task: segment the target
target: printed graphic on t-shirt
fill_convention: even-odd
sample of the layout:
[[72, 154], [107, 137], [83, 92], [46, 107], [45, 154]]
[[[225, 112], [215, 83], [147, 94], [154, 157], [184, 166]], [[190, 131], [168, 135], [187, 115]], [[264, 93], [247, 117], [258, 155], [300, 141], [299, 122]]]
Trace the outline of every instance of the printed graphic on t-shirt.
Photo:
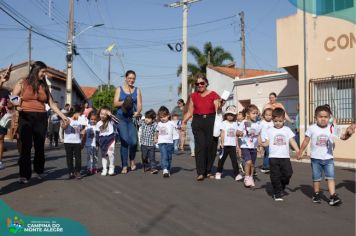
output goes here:
[[323, 134], [322, 134], [318, 136], [317, 137], [316, 142], [316, 146], [324, 147], [328, 146], [328, 142], [329, 138], [327, 135]]
[[227, 131], [227, 135], [225, 136], [230, 137], [235, 137], [236, 135], [236, 130], [233, 128], [229, 128]]
[[274, 138], [273, 145], [279, 146], [283, 146], [286, 145], [287, 141], [286, 143], [286, 138], [285, 136], [281, 134], [277, 134]]
[[169, 134], [168, 131], [167, 127], [160, 127], [159, 131], [159, 135], [168, 135]]
[[80, 125], [74, 124], [70, 124], [66, 130], [65, 128], [65, 133], [68, 134], [73, 134], [80, 133]]

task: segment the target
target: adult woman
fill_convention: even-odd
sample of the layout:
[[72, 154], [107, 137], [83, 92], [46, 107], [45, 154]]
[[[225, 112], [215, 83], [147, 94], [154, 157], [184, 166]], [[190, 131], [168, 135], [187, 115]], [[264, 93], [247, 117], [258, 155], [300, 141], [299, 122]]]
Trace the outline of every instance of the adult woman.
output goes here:
[[213, 176], [211, 170], [215, 159], [217, 143], [214, 142], [213, 131], [216, 111], [220, 108], [220, 97], [216, 92], [208, 90], [208, 79], [202, 74], [197, 75], [195, 84], [197, 88], [196, 92], [192, 93], [191, 100], [189, 104], [188, 111], [184, 117], [182, 127], [184, 131], [188, 120], [193, 116], [192, 126], [195, 142], [195, 155], [197, 174], [197, 180], [200, 181], [205, 179], [203, 178]]
[[293, 123], [293, 122], [288, 115], [285, 108], [282, 103], [280, 103], [276, 101], [277, 96], [275, 92], [271, 92], [269, 95], [269, 103], [268, 103], [263, 107], [263, 111], [268, 108], [270, 108], [274, 110], [275, 108], [279, 108], [283, 109], [286, 113], [285, 112], [285, 117], [288, 122]]
[[47, 113], [45, 109], [45, 103], [66, 122], [68, 122], [67, 118], [61, 112], [53, 100], [46, 81], [46, 73], [47, 67], [42, 61], [36, 61], [32, 66], [28, 77], [22, 80], [18, 81], [13, 90], [13, 95], [21, 96], [19, 107], [20, 107], [19, 120], [19, 134], [21, 142], [21, 149], [19, 162], [20, 172], [20, 183], [27, 183], [30, 178], [32, 173], [31, 164], [31, 152], [32, 144], [34, 144], [35, 154], [33, 163], [35, 172], [37, 176], [37, 178], [42, 179], [43, 177], [45, 161], [44, 150], [44, 146], [48, 123], [47, 117]]
[[134, 85], [136, 78], [136, 74], [133, 70], [126, 71], [124, 85], [117, 88], [115, 93], [114, 100], [114, 106], [118, 108], [116, 116], [120, 121], [118, 125], [118, 129], [121, 143], [121, 147], [120, 154], [121, 152], [122, 169], [121, 173], [126, 174], [128, 171], [128, 157], [131, 163], [131, 170], [136, 170], [135, 159], [137, 140], [137, 132], [132, 119], [136, 119], [139, 115], [142, 109], [142, 99], [141, 90]]
[[[183, 99], [179, 99], [177, 102], [177, 106], [172, 110], [171, 115], [177, 115], [180, 122], [183, 120], [184, 110], [185, 104]], [[180, 130], [180, 136], [179, 147], [181, 151], [184, 151], [184, 147], [186, 136], [186, 131], [182, 130]]]

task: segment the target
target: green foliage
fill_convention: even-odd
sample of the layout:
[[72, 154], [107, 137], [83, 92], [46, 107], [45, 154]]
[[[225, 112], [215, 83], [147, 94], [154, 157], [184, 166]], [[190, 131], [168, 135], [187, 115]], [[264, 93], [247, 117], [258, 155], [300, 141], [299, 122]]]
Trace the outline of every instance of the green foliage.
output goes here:
[[111, 86], [110, 89], [107, 89], [106, 85], [105, 88], [103, 85], [101, 92], [99, 88], [98, 90], [94, 95], [92, 99], [94, 108], [99, 109], [103, 106], [107, 106], [110, 107], [112, 112], [115, 112], [116, 109], [113, 104], [115, 91], [116, 90], [115, 87]]

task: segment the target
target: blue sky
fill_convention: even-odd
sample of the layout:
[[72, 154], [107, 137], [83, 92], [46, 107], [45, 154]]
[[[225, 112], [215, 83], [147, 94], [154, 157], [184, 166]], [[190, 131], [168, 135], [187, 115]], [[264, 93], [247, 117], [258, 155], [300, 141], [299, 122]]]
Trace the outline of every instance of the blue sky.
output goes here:
[[[177, 88], [181, 78], [176, 76], [177, 67], [181, 64], [181, 53], [170, 51], [166, 44], [174, 44], [182, 41], [182, 8], [168, 8], [163, 5], [174, 1], [165, 0], [76, 0], [75, 5], [76, 32], [78, 33], [89, 25], [104, 23], [103, 27], [90, 29], [77, 37], [75, 43], [81, 56], [96, 74], [99, 78], [92, 74], [81, 58], [76, 57], [74, 63], [74, 75], [81, 86], [98, 86], [102, 81], [107, 82], [108, 59], [104, 54], [105, 47], [113, 43], [117, 44], [112, 61], [112, 72], [111, 77], [114, 85], [119, 86], [123, 81], [124, 70], [132, 69], [137, 72], [137, 86], [141, 87], [143, 92], [144, 110], [165, 105], [172, 109], [177, 99]], [[228, 19], [189, 28], [188, 33], [188, 45], [193, 45], [201, 48], [205, 42], [210, 41], [216, 46], [221, 46], [234, 56], [237, 66], [241, 66], [240, 38], [240, 31], [238, 13], [243, 10], [245, 14], [247, 68], [277, 70], [276, 45], [276, 19], [296, 13], [295, 7], [286, 0], [203, 0], [190, 6], [188, 21], [190, 25], [208, 22], [236, 15]], [[67, 34], [67, 23], [69, 11], [69, 0], [0, 0], [10, 5], [33, 25], [35, 29], [60, 41], [66, 42]], [[0, 68], [6, 67], [10, 63], [19, 63], [27, 60], [27, 32], [17, 23], [0, 10]], [[41, 60], [51, 66], [62, 70], [66, 68], [65, 56], [66, 52], [65, 47], [33, 34], [32, 58], [36, 60]], [[176, 28], [169, 30], [153, 30], [160, 28]], [[193, 58], [189, 57], [188, 61], [193, 62]]]

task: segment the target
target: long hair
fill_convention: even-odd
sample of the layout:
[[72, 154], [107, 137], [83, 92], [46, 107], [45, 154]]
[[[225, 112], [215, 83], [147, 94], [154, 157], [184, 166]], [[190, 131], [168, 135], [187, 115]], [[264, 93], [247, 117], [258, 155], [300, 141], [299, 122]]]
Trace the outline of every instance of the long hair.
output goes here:
[[35, 93], [35, 94], [39, 92], [39, 88], [42, 84], [42, 86], [47, 96], [47, 100], [48, 102], [51, 95], [49, 89], [49, 87], [45, 78], [41, 80], [39, 79], [38, 75], [40, 70], [42, 69], [46, 69], [47, 67], [47, 65], [41, 61], [35, 61], [31, 66], [30, 72], [26, 80], [31, 87], [32, 87], [33, 93]]

